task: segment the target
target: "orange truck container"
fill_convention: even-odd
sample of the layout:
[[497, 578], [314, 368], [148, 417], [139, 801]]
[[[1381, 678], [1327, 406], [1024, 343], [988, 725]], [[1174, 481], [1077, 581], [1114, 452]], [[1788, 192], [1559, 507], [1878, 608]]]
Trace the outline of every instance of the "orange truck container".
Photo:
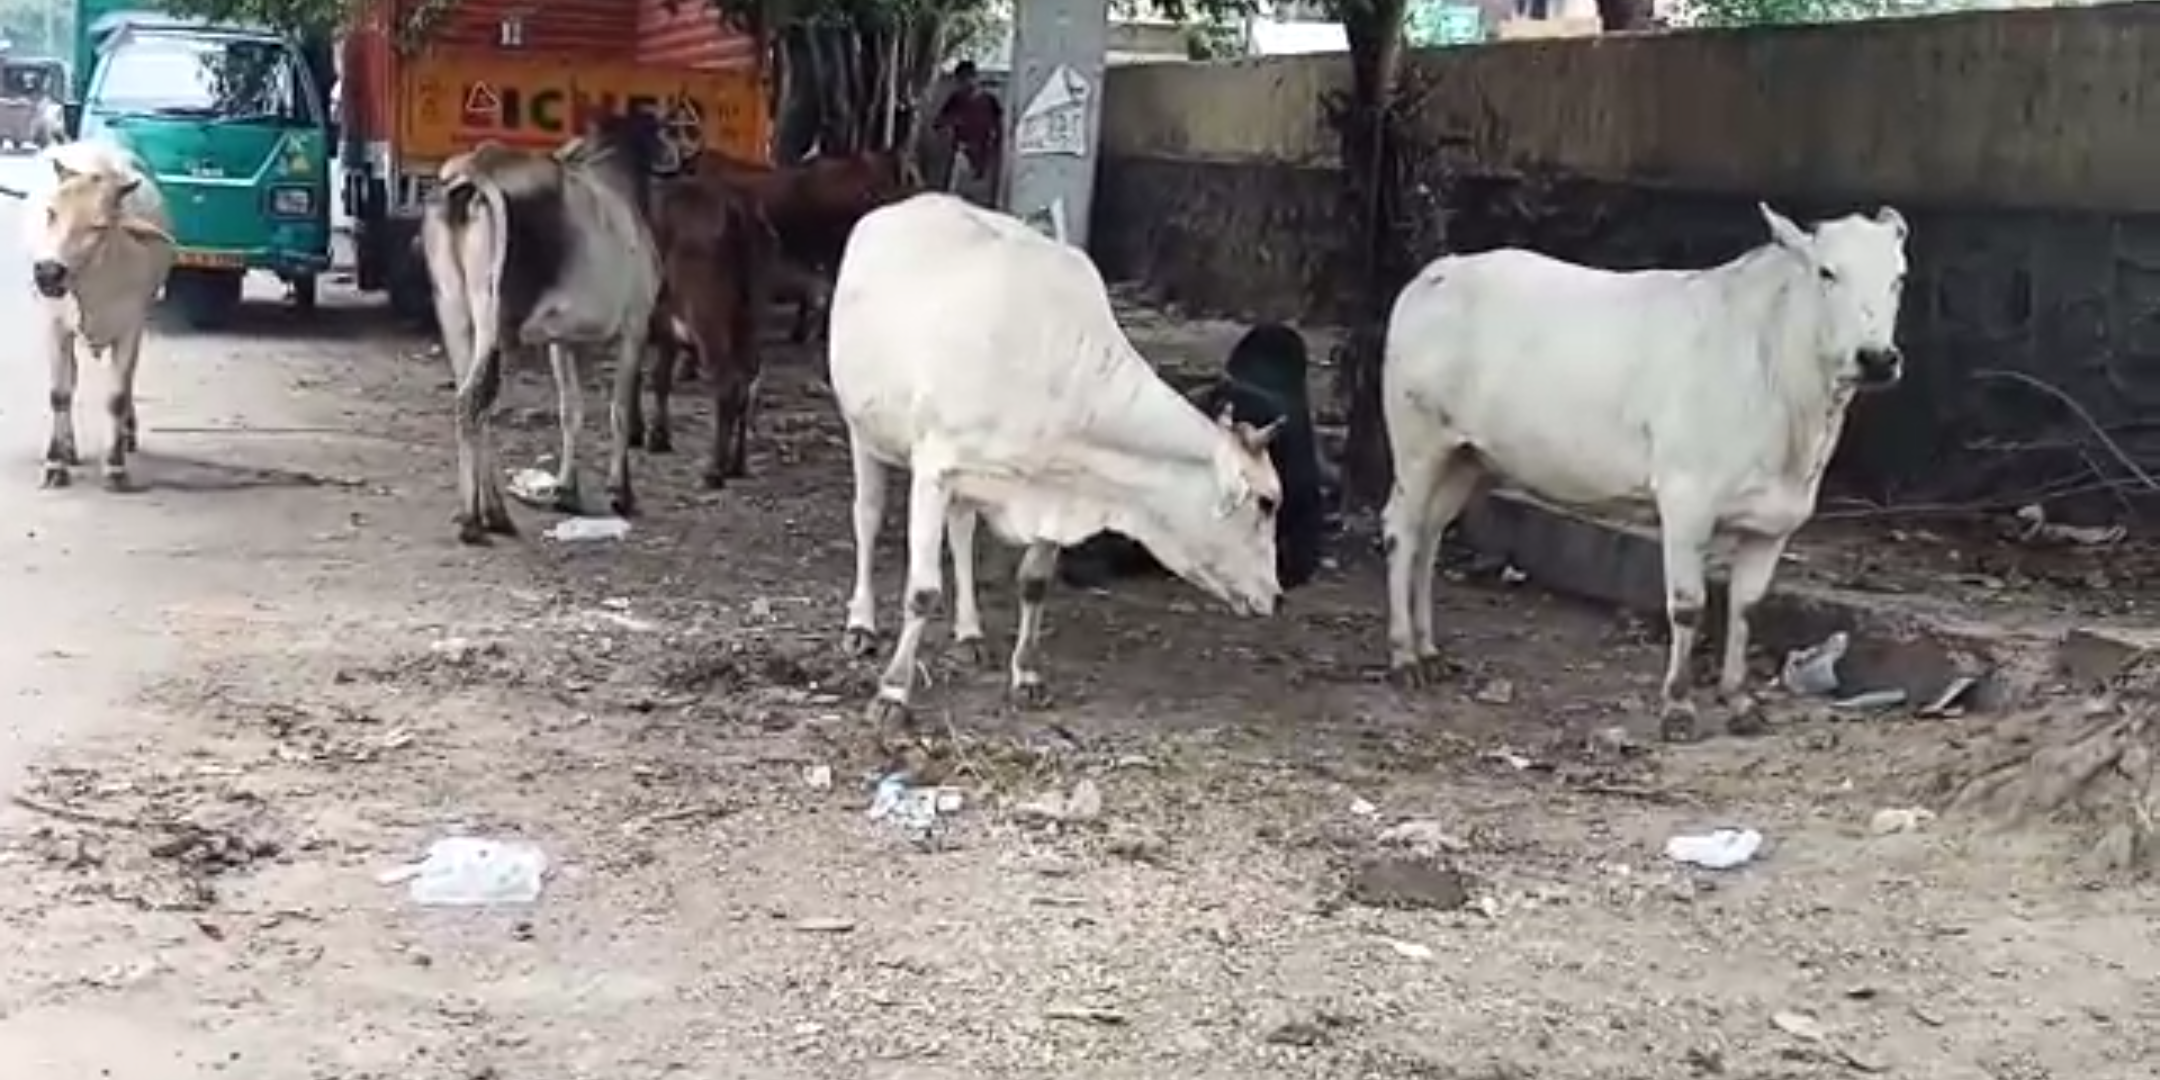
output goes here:
[[484, 140], [548, 150], [581, 133], [596, 116], [638, 109], [658, 117], [675, 151], [687, 158], [711, 149], [762, 162], [770, 152], [768, 92], [761, 52], [751, 38], [724, 29], [700, 0], [683, 0], [672, 12], [662, 0], [459, 0], [418, 51], [399, 52], [394, 34], [418, 0], [372, 0], [341, 46], [341, 155], [344, 205], [353, 222], [359, 288], [388, 291], [394, 308], [418, 316], [432, 312], [426, 272], [414, 249], [420, 206], [445, 158]]

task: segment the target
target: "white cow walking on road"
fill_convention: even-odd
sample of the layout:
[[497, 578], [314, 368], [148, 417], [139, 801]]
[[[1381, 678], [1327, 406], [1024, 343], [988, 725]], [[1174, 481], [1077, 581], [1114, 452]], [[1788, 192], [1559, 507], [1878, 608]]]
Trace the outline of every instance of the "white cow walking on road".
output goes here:
[[133, 386], [149, 318], [175, 258], [175, 246], [161, 192], [131, 152], [104, 140], [55, 144], [41, 152], [41, 165], [52, 170], [54, 182], [27, 195], [24, 216], [32, 282], [39, 295], [50, 363], [49, 402], [53, 421], [42, 474], [45, 487], [67, 486], [79, 457], [72, 406], [78, 383], [78, 344], [108, 364], [110, 384], [104, 401], [111, 428], [101, 471], [107, 488], [120, 491], [128, 485], [127, 455], [137, 449], [139, 434]]
[[1715, 532], [1734, 538], [1727, 631], [1718, 687], [1730, 699], [1744, 688], [1749, 613], [1765, 595], [1788, 539], [1812, 516], [1819, 487], [1855, 390], [1895, 385], [1903, 366], [1894, 338], [1906, 268], [1907, 223], [1892, 208], [1819, 223], [1811, 232], [1762, 205], [1773, 241], [1713, 270], [1616, 273], [1577, 266], [1518, 249], [1439, 259], [1426, 267], [1397, 299], [1388, 328], [1382, 393], [1396, 480], [1386, 511], [1391, 668], [1408, 685], [1425, 682], [1438, 655], [1433, 632], [1433, 564], [1443, 530], [1489, 479], [1499, 478], [1557, 503], [1593, 510], [1654, 508], [1660, 525], [1671, 646], [1663, 683], [1663, 735], [1692, 739], [1695, 726], [1688, 667], [1705, 604], [1705, 556]]
[[1154, 373], [1116, 323], [1104, 284], [1088, 257], [1011, 219], [939, 192], [880, 208], [860, 220], [846, 246], [835, 286], [830, 325], [831, 382], [849, 431], [854, 466], [856, 574], [845, 634], [850, 652], [866, 652], [874, 639], [873, 554], [885, 503], [888, 466], [909, 468], [908, 559], [903, 628], [871, 711], [881, 723], [906, 717], [926, 620], [941, 598], [940, 548], [950, 538], [957, 589], [953, 636], [961, 649], [980, 654], [983, 635], [975, 588], [974, 541], [978, 513], [1007, 539], [1027, 546], [1019, 568], [1020, 624], [1010, 662], [1011, 691], [1024, 704], [1040, 703], [1045, 693], [1035, 659], [1043, 605], [1059, 548], [1109, 528], [1140, 540], [1171, 570], [1246, 614], [1270, 615], [1278, 603], [1274, 520], [1282, 491], [1265, 449], [1273, 432], [1208, 418]]

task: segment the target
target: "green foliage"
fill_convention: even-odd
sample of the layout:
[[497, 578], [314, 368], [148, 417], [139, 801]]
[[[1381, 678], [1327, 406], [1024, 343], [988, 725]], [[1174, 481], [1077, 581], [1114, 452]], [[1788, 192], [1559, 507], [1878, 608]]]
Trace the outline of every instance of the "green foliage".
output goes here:
[[1693, 25], [1704, 27], [1734, 27], [1760, 25], [1796, 25], [1848, 21], [1878, 17], [1897, 13], [1906, 6], [1895, 0], [1690, 0]]
[[14, 55], [40, 55], [66, 58], [69, 52], [73, 25], [73, 6], [67, 4], [52, 9], [39, 0], [0, 0], [0, 32], [11, 44]]
[[213, 20], [262, 24], [301, 33], [334, 31], [342, 27], [362, 6], [359, 0], [161, 0], [160, 7], [178, 14]]

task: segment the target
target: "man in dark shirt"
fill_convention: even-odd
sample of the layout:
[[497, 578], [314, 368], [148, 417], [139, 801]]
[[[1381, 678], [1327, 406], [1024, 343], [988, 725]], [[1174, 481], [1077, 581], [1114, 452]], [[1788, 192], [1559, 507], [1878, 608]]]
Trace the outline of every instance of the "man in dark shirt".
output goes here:
[[957, 84], [938, 111], [933, 124], [934, 130], [949, 133], [954, 142], [958, 157], [968, 164], [971, 182], [987, 184], [994, 200], [996, 190], [1004, 123], [1002, 106], [997, 97], [980, 87], [976, 65], [965, 59], [956, 65], [953, 74]]

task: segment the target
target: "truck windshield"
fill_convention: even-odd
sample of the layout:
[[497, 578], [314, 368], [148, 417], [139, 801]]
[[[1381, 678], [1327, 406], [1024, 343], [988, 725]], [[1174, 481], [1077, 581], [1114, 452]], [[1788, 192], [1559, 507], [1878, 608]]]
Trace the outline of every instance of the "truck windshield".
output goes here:
[[130, 33], [110, 50], [91, 96], [97, 106], [119, 112], [225, 120], [317, 124], [316, 104], [292, 52], [281, 42], [225, 37]]

